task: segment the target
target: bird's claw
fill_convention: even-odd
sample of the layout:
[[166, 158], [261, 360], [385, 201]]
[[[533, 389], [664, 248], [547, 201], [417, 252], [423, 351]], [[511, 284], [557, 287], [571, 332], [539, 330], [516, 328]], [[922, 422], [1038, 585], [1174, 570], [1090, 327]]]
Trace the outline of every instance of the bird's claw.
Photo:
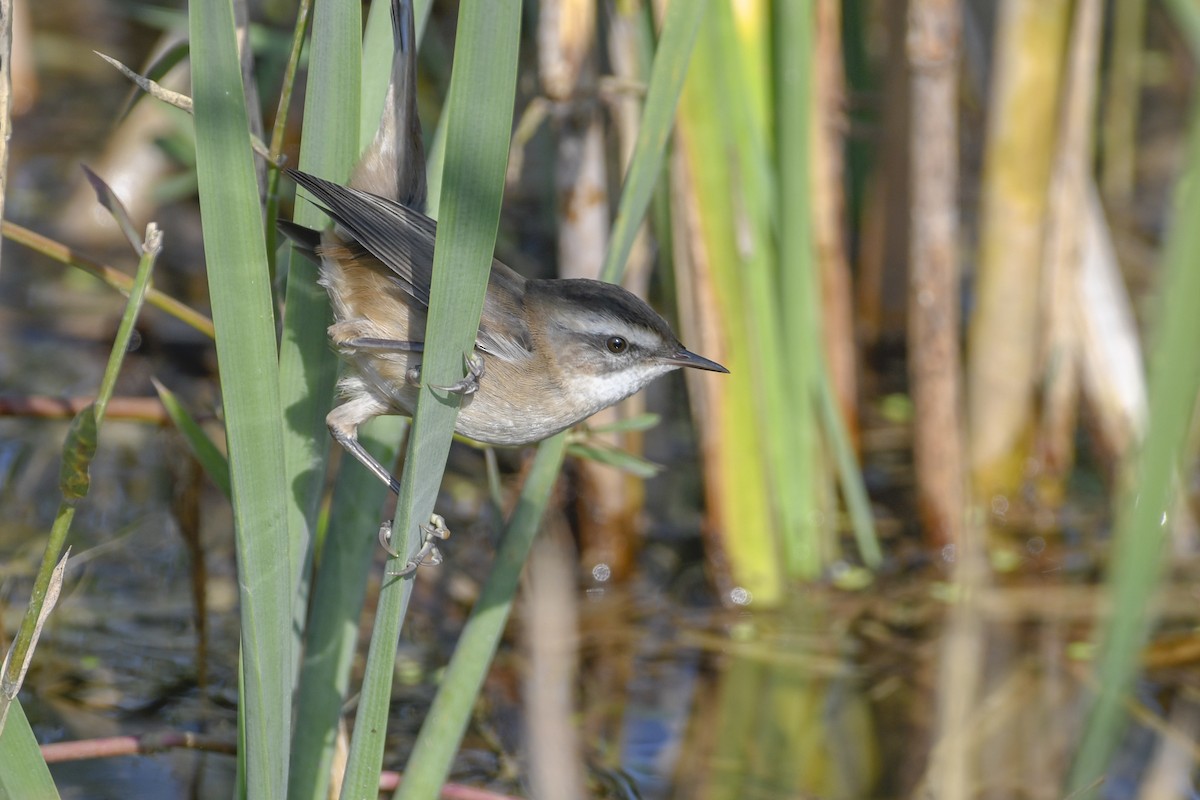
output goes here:
[[465, 377], [453, 384], [442, 386], [432, 384], [431, 388], [443, 391], [457, 393], [467, 396], [474, 394], [478, 390], [480, 381], [484, 373], [484, 360], [478, 353], [472, 352], [465, 356], [465, 361], [468, 373]]
[[[400, 570], [392, 574], [398, 577], [406, 576], [413, 573], [421, 566], [438, 566], [443, 562], [443, 558], [437, 546], [437, 542], [449, 539], [450, 532], [445, 523], [444, 518], [437, 514], [433, 514], [430, 519], [430, 524], [420, 526], [426, 534], [422, 547]], [[395, 557], [399, 557], [399, 553], [390, 547], [390, 523], [385, 523], [387, 526], [385, 539], [385, 528], [381, 527], [380, 532], [380, 540], [385, 549]]]
[[396, 549], [391, 546], [393, 520], [387, 519], [382, 522], [379, 528], [377, 536], [381, 547], [393, 558], [398, 558], [402, 555]]

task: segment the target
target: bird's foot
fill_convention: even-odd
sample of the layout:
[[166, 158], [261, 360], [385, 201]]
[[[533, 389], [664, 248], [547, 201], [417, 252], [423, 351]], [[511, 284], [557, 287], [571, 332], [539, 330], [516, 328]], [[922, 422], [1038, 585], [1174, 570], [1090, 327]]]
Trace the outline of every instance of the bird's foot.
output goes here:
[[[399, 571], [390, 574], [401, 577], [411, 574], [422, 566], [438, 566], [443, 562], [443, 558], [437, 546], [437, 541], [443, 541], [449, 538], [450, 532], [445, 523], [444, 518], [437, 514], [432, 514], [429, 524], [420, 526], [426, 535], [421, 548]], [[389, 554], [398, 558], [401, 554], [391, 547], [391, 521], [386, 521], [380, 526], [379, 537], [380, 543]]]
[[465, 362], [467, 370], [467, 375], [456, 383], [444, 386], [435, 385], [430, 387], [443, 391], [457, 393], [467, 396], [474, 394], [478, 390], [480, 381], [484, 373], [484, 360], [478, 353], [472, 352], [465, 355]]

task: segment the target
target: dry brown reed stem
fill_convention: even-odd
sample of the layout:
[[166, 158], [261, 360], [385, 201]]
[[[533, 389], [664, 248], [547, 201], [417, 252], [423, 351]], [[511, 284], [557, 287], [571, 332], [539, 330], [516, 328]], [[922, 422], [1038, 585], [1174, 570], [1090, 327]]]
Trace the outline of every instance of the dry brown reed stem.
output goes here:
[[912, 73], [912, 227], [910, 235], [909, 337], [908, 360], [914, 411], [913, 445], [919, 510], [927, 543], [938, 548], [961, 540], [965, 508], [963, 420], [962, 416], [959, 301], [960, 291], [958, 192], [958, 70], [961, 42], [961, 10], [956, 0], [913, 0], [909, 8], [908, 55]]
[[824, 346], [834, 392], [851, 437], [857, 439], [857, 352], [852, 307], [852, 285], [845, 236], [846, 225], [844, 140], [845, 132], [845, 79], [842, 64], [840, 0], [819, 0], [816, 7], [814, 80], [814, 120], [812, 144], [812, 174], [814, 238], [820, 274], [822, 320], [824, 327]]
[[[558, 216], [558, 271], [563, 278], [597, 278], [602, 268], [610, 225], [604, 138], [598, 103], [590, 95], [596, 86], [595, 48], [596, 0], [543, 0], [539, 7], [538, 58], [542, 89], [552, 106], [551, 118], [556, 122], [557, 150], [555, 169]], [[572, 600], [575, 581], [574, 559], [569, 542], [561, 534], [550, 539], [544, 530], [541, 541], [530, 557], [523, 594], [526, 623], [525, 645], [531, 668], [526, 684], [527, 753], [534, 795], [570, 799], [583, 797], [585, 778], [581, 771], [581, 744], [572, 721], [576, 713], [575, 692], [578, 681], [578, 613]], [[582, 558], [610, 561], [615, 557], [603, 544], [622, 540], [603, 527], [621, 508], [620, 478], [611, 467], [585, 460], [579, 464], [583, 497], [581, 520]], [[605, 416], [615, 420], [617, 410], [609, 408]]]
[[565, 800], [581, 800], [584, 796], [586, 781], [581, 754], [583, 750], [577, 719], [577, 699], [579, 684], [580, 645], [578, 594], [576, 587], [574, 548], [570, 540], [570, 531], [560, 513], [544, 522], [538, 545], [532, 550], [526, 569], [521, 602], [523, 640], [528, 661], [524, 683], [525, 750], [530, 764], [530, 788], [532, 796]]
[[[873, 151], [870, 171], [866, 179], [859, 235], [856, 316], [861, 344], [866, 350], [898, 340], [904, 329], [909, 223], [909, 186], [911, 164], [908, 141], [911, 108], [905, 51], [906, 25], [904, 2], [886, 2], [880, 10], [886, 38], [886, 54], [879, 86], [879, 126], [871, 132]], [[863, 379], [871, 380], [868, 372]]]
[[193, 457], [169, 459], [168, 466], [172, 488], [170, 508], [187, 551], [190, 570], [191, 604], [192, 621], [195, 629], [194, 654], [197, 687], [203, 692], [208, 688], [209, 623], [207, 553], [202, 535], [204, 498], [204, 490], [208, 482], [201, 464]]
[[[80, 269], [91, 274], [126, 296], [133, 285], [133, 278], [121, 271], [88, 258], [69, 247], [9, 221], [4, 221], [0, 226], [3, 237], [19, 243], [54, 260]], [[214, 336], [213, 323], [210, 319], [163, 292], [151, 287], [146, 296], [147, 303], [162, 310], [210, 338]]]
[[976, 728], [987, 642], [985, 618], [980, 601], [988, 582], [988, 570], [984, 555], [982, 526], [968, 522], [963, 528], [960, 540], [955, 546], [954, 601], [949, 612], [946, 630], [942, 637], [937, 684], [937, 727], [924, 780], [928, 798], [932, 800], [953, 800], [974, 796], [978, 778]]
[[35, 40], [31, 19], [30, 4], [28, 0], [15, 0], [13, 7], [13, 35], [11, 59], [12, 69], [11, 98], [11, 116], [22, 116], [32, 109], [40, 94], [39, 87], [38, 65], [35, 55]]
[[12, 92], [13, 82], [12, 69], [13, 17], [13, 0], [0, 0], [0, 218], [4, 218], [5, 198], [7, 191], [7, 170], [11, 132]]
[[[611, 225], [607, 184], [608, 173], [603, 122], [595, 92], [597, 81], [595, 57], [596, 11], [594, 0], [551, 0], [540, 5], [538, 40], [539, 73], [544, 91], [552, 104], [557, 136], [556, 183], [559, 224], [558, 263], [561, 278], [598, 278], [603, 265]], [[612, 466], [586, 459], [578, 461], [580, 561], [584, 569], [611, 578], [626, 575], [633, 561], [634, 539], [643, 498], [641, 482]], [[592, 419], [595, 425], [611, 425], [630, 413], [627, 404], [603, 410]], [[620, 433], [597, 434], [607, 444], [618, 448], [627, 446]]]
[[155, 754], [170, 749], [191, 749], [232, 755], [236, 753], [236, 742], [232, 739], [198, 735], [191, 732], [172, 732], [149, 733], [139, 736], [119, 736], [95, 739], [61, 742], [42, 745], [41, 752], [47, 763], [58, 763], [100, 758], [106, 758], [122, 756]]
[[[0, 396], [0, 417], [27, 417], [49, 419], [71, 419], [94, 401], [94, 397], [57, 397], [33, 395], [19, 396]], [[169, 418], [159, 399], [151, 397], [114, 397], [109, 402], [105, 415], [107, 419], [133, 421], [164, 425], [169, 424]]]
[[[639, 17], [643, 9], [639, 4], [619, 4], [608, 19], [607, 49], [615, 80], [626, 85], [644, 85], [649, 73], [649, 64], [642, 63], [637, 37]], [[592, 474], [606, 483], [595, 491], [614, 492], [617, 499], [611, 504], [615, 510], [613, 528], [625, 531], [623, 552], [613, 554], [616, 574], [627, 572], [630, 565], [620, 561], [634, 557], [636, 542], [629, 541], [629, 536], [641, 533], [640, 516], [645, 504], [645, 483], [638, 477], [610, 470]], [[621, 92], [606, 97], [612, 133], [616, 140], [619, 162], [619, 174], [624, 175], [629, 169], [641, 124], [643, 93]], [[621, 285], [641, 298], [648, 295], [651, 271], [655, 264], [655, 254], [651, 245], [648, 222], [642, 221], [628, 258]], [[643, 434], [639, 431], [628, 431], [621, 434], [610, 434], [607, 442], [639, 455], [643, 453]], [[646, 394], [637, 393], [611, 410], [628, 420], [646, 412]], [[599, 563], [586, 552], [580, 555], [583, 565]], [[670, 270], [670, 264], [662, 263], [661, 268]]]
[[[641, 7], [635, 4], [618, 4], [608, 21], [607, 48], [613, 75], [608, 77], [609, 85], [616, 86], [644, 87], [650, 65], [641, 63], [637, 28]], [[641, 122], [641, 114], [644, 91], [613, 91], [604, 94], [618, 148], [621, 175], [626, 173], [632, 158]], [[643, 222], [635, 239], [626, 267], [623, 286], [640, 296], [646, 296], [654, 260], [647, 223]], [[644, 407], [644, 396], [639, 393], [631, 398], [638, 405], [629, 407], [630, 416], [641, 412]]]
[[539, 75], [544, 93], [553, 101], [562, 102], [576, 95], [582, 84], [595, 84], [595, 71], [592, 53], [595, 39], [596, 15], [594, 0], [551, 0], [539, 4], [539, 21], [537, 34]]
[[1081, 266], [1089, 206], [1093, 138], [1103, 7], [1099, 0], [1079, 0], [1074, 11], [1062, 97], [1058, 140], [1050, 182], [1042, 272], [1042, 339], [1040, 351], [1041, 415], [1035, 449], [1040, 500], [1053, 506], [1062, 504], [1065, 484], [1074, 461], [1074, 441], [1079, 403], [1080, 303]]
[[[671, 225], [677, 298], [682, 336], [700, 352], [713, 353], [724, 363], [729, 363], [730, 348], [724, 332], [728, 325], [718, 297], [713, 267], [702, 229], [703, 219], [687, 153], [687, 139], [683, 131], [676, 131], [676, 151], [671, 155]], [[723, 530], [731, 527], [737, 513], [735, 505], [743, 501], [726, 487], [733, 484], [728, 473], [730, 465], [746, 463], [738, 445], [745, 447], [726, 427], [729, 405], [729, 392], [714, 381], [697, 380], [688, 374], [688, 396], [694, 417], [705, 421], [697, 430], [704, 470], [706, 521], [702, 531], [710, 573], [720, 596], [726, 597], [733, 586]]]
[[[980, 611], [987, 619], [1005, 623], [1039, 624], [1054, 623], [1091, 626], [1113, 613], [1111, 595], [1095, 586], [1048, 584], [1017, 586], [990, 586], [980, 591], [979, 602]], [[1165, 622], [1184, 623], [1197, 619], [1193, 590], [1189, 585], [1163, 587], [1156, 605], [1156, 612]], [[1196, 660], [1200, 662], [1200, 641], [1196, 646]], [[1169, 656], [1162, 654], [1146, 656], [1150, 659]], [[1146, 666], [1163, 666], [1148, 660]]]
[[1023, 484], [1035, 426], [1035, 393], [1038, 379], [1040, 270], [1049, 183], [1055, 144], [1059, 96], [1071, 3], [1066, 0], [1011, 0], [1000, 6], [983, 175], [980, 240], [975, 307], [970, 326], [967, 383], [970, 471], [977, 501], [988, 505], [994, 497], [1015, 497]]
[[[167, 732], [133, 736], [122, 736], [48, 744], [40, 746], [47, 763], [58, 763], [88, 759], [138, 755], [151, 755], [169, 749], [188, 749], [232, 755], [236, 754], [236, 744], [233, 740], [204, 736], [186, 732]], [[440, 791], [440, 800], [517, 800], [511, 796], [448, 782]], [[380, 776], [380, 792], [393, 792], [402, 780], [402, 774], [392, 771], [384, 771]]]

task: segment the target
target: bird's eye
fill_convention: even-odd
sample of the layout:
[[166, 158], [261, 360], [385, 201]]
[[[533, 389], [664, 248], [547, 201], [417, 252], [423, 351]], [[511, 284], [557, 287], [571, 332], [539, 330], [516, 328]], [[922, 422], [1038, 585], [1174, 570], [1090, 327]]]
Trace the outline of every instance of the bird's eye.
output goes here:
[[623, 337], [617, 336], [610, 336], [606, 342], [606, 346], [609, 351], [614, 354], [620, 354], [625, 352], [628, 348], [628, 342]]

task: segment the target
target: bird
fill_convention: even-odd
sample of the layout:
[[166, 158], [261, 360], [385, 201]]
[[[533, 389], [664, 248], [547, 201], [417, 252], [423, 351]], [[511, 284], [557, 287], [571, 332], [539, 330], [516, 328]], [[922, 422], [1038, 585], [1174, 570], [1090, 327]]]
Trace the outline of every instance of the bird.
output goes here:
[[[464, 393], [455, 431], [485, 444], [512, 446], [534, 443], [572, 426], [641, 389], [652, 380], [681, 366], [726, 373], [724, 366], [685, 349], [664, 319], [645, 302], [620, 286], [590, 279], [528, 279], [493, 259], [469, 376], [454, 387], [439, 387]], [[412, 414], [417, 401], [437, 223], [398, 202], [288, 169], [288, 173], [336, 222], [330, 232], [299, 234], [289, 227], [288, 236], [304, 236], [304, 247], [319, 259], [321, 280], [333, 304], [336, 322], [329, 329], [331, 340], [351, 367], [338, 386], [345, 400], [326, 419], [334, 438], [390, 486], [395, 480], [357, 444], [356, 429], [370, 418], [385, 414]]]
[[[415, 48], [411, 2], [394, 0], [392, 8], [395, 57], [379, 131], [345, 186], [292, 168], [284, 171], [333, 220], [332, 228], [319, 232], [282, 219], [278, 226], [297, 248], [319, 265], [319, 281], [330, 297], [335, 322], [329, 327], [329, 337], [348, 367], [338, 384], [342, 401], [325, 419], [334, 439], [398, 495], [400, 483], [357, 441], [358, 426], [379, 415], [414, 413], [419, 390], [438, 224], [421, 212], [426, 193], [423, 147], [415, 100]], [[474, 351], [466, 356], [467, 375], [455, 385], [430, 387], [463, 394], [455, 430], [464, 437], [489, 445], [520, 446], [543, 440], [628, 397], [658, 377], [681, 367], [728, 373], [723, 365], [685, 349], [667, 322], [642, 299], [618, 285], [590, 279], [529, 279], [493, 258]]]

